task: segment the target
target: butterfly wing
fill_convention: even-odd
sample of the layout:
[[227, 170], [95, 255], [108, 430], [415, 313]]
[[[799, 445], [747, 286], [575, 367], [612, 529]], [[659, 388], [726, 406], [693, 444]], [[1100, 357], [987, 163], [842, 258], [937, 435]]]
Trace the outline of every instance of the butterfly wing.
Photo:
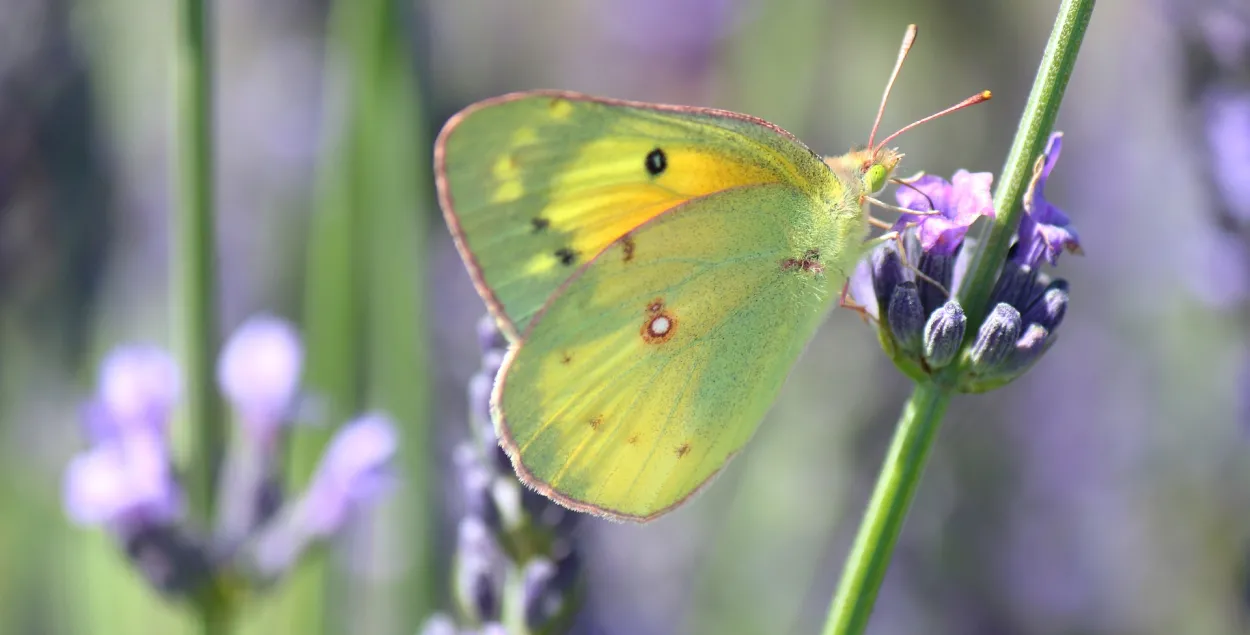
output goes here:
[[[532, 487], [570, 508], [618, 519], [647, 521], [679, 505], [715, 474], [749, 439], [779, 390], [794, 361], [814, 333], [862, 249], [864, 221], [830, 213], [818, 195], [783, 184], [742, 186], [694, 199], [633, 230], [630, 240], [617, 240], [572, 278], [535, 319], [523, 342], [509, 352], [492, 400], [497, 431], [521, 478]], [[820, 253], [833, 247], [843, 253]]]
[[435, 172], [441, 207], [478, 290], [507, 334], [515, 341], [558, 287], [603, 249], [662, 212], [697, 197], [733, 187], [752, 184], [786, 183], [805, 189], [812, 181], [828, 181], [828, 170], [814, 153], [786, 132], [762, 120], [718, 110], [617, 101], [564, 92], [539, 91], [502, 96], [471, 106], [448, 121], [435, 146]]

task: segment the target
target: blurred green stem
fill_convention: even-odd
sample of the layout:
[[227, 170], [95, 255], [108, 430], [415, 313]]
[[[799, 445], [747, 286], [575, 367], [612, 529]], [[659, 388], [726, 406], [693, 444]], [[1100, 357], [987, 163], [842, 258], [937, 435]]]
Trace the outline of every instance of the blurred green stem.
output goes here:
[[[175, 320], [174, 330], [186, 379], [186, 403], [185, 420], [192, 435], [188, 480], [189, 498], [196, 516], [207, 524], [213, 516], [216, 469], [224, 441], [223, 424], [213, 382], [213, 362], [216, 345], [216, 308], [214, 204], [212, 66], [210, 31], [211, 15], [207, 0], [183, 0], [179, 7], [179, 55], [176, 73], [178, 130], [175, 140], [180, 160], [179, 201], [173, 246], [176, 275], [171, 278]], [[202, 594], [198, 603], [204, 634], [213, 635], [229, 632], [229, 609], [211, 585]]]
[[[957, 370], [953, 367], [932, 381], [917, 384], [899, 419], [895, 435], [850, 553], [823, 631], [823, 635], [859, 635], [865, 631], [907, 512], [925, 465], [925, 460], [953, 391], [948, 374]], [[1023, 210], [1018, 203], [1028, 184], [1035, 158], [1043, 152], [1094, 6], [1094, 0], [1063, 0], [995, 194], [994, 207], [998, 214], [975, 254], [960, 292], [969, 324], [980, 324]], [[969, 339], [978, 329], [969, 328]]]

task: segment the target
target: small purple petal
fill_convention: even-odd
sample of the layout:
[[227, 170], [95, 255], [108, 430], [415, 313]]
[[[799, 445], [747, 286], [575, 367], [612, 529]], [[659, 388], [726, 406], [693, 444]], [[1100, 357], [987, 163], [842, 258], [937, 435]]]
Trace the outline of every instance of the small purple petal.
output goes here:
[[1025, 214], [1017, 231], [1018, 243], [1013, 258], [1017, 263], [1035, 266], [1044, 259], [1055, 265], [1060, 254], [1065, 250], [1075, 253], [1081, 253], [1079, 238], [1074, 228], [1070, 227], [1070, 220], [1064, 212], [1046, 200], [1044, 194], [1045, 184], [1059, 157], [1062, 147], [1062, 132], [1055, 132], [1051, 136], [1047, 145], [1044, 163], [1040, 172], [1035, 174], [1024, 199]]
[[[919, 211], [929, 211], [930, 209], [943, 210], [949, 207], [949, 198], [951, 190], [951, 183], [940, 177], [926, 174], [898, 187], [895, 192], [896, 201], [902, 207]], [[922, 217], [909, 217], [917, 220]]]
[[356, 505], [374, 500], [389, 490], [394, 481], [388, 469], [398, 449], [398, 436], [392, 421], [384, 415], [375, 413], [362, 417], [342, 427], [330, 442], [305, 495], [304, 510], [308, 533], [319, 536], [329, 536], [340, 528]]
[[1229, 94], [1221, 92], [1209, 99], [1206, 108], [1206, 135], [1211, 154], [1211, 168], [1214, 181], [1221, 198], [1228, 207], [1230, 213], [1242, 222], [1250, 222], [1250, 162], [1250, 92]]
[[850, 278], [848, 292], [852, 300], [863, 307], [874, 318], [878, 318], [878, 302], [873, 285], [871, 258], [865, 258], [860, 260]]
[[152, 346], [123, 346], [113, 350], [102, 363], [99, 378], [98, 401], [115, 430], [166, 428], [181, 392], [181, 376], [176, 362], [165, 350]]
[[937, 213], [922, 216], [903, 214], [893, 228], [900, 229], [908, 225], [915, 225], [923, 251], [946, 255], [954, 254], [973, 223], [982, 216], [993, 217], [994, 213], [990, 191], [992, 173], [972, 173], [965, 170], [958, 170], [953, 177], [953, 182], [948, 182], [940, 177], [924, 175], [898, 188], [894, 193], [900, 206], [918, 211], [933, 211]]
[[245, 430], [260, 438], [269, 439], [290, 412], [298, 391], [303, 362], [303, 350], [298, 332], [290, 323], [270, 315], [259, 315], [248, 319], [232, 335], [223, 349], [218, 364], [218, 382], [224, 395], [238, 412]]
[[63, 496], [67, 514], [77, 523], [88, 525], [98, 524], [136, 526], [162, 524], [176, 520], [182, 512], [181, 494], [171, 472], [167, 443], [157, 433], [133, 433], [105, 443], [74, 457], [66, 469]]

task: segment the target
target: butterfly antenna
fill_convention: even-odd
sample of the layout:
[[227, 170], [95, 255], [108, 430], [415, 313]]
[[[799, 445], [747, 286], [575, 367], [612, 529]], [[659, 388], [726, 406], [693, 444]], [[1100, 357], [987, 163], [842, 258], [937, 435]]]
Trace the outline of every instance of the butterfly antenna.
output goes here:
[[927, 122], [970, 106], [990, 100], [992, 96], [991, 92], [987, 90], [968, 98], [957, 104], [939, 112], [931, 115], [905, 126], [887, 137], [873, 150], [878, 151], [886, 146], [889, 142], [905, 132]]
[[904, 61], [916, 38], [918, 30], [916, 24], [910, 24], [907, 28], [900, 48], [897, 60], [886, 86], [868, 141], [868, 147], [872, 148], [874, 139], [877, 132], [892, 88], [899, 74]]

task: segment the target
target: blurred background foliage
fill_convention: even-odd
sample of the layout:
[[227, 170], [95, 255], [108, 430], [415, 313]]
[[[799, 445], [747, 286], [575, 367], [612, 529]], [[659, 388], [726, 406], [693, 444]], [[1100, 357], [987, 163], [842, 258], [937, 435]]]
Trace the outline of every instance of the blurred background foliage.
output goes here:
[[[448, 606], [448, 566], [460, 504], [450, 471], [450, 447], [468, 435], [463, 386], [478, 364], [473, 325], [482, 310], [431, 197], [430, 140], [447, 117], [470, 102], [512, 90], [552, 86], [632, 99], [713, 106], [748, 112], [779, 124], [827, 155], [864, 141], [903, 28], [914, 21], [922, 33], [886, 114], [884, 129], [895, 128], [988, 87], [995, 100], [902, 136], [903, 173], [999, 170], [1058, 2], [969, 0], [942, 3], [811, 0], [417, 0], [220, 0], [215, 9], [220, 324], [226, 330], [258, 310], [291, 316], [310, 337], [309, 388], [331, 397], [325, 418], [336, 423], [363, 406], [385, 406], [403, 426], [403, 485], [389, 505], [353, 528], [341, 543], [270, 596], [250, 601], [244, 619], [248, 632], [413, 633], [430, 610]], [[1065, 259], [1058, 273], [1073, 282], [1065, 335], [1037, 369], [1005, 390], [953, 403], [869, 629], [874, 634], [1219, 634], [1248, 632], [1246, 566], [1250, 541], [1248, 219], [1250, 125], [1220, 129], [1207, 96], [1250, 94], [1250, 9], [1238, 0], [1104, 0], [1096, 13], [1059, 119], [1066, 151], [1047, 192], [1078, 226], [1087, 255]], [[60, 507], [61, 469], [81, 444], [76, 416], [102, 354], [124, 340], [169, 344], [170, 239], [175, 15], [170, 4], [135, 0], [0, 0], [0, 633], [182, 633], [196, 628], [189, 616], [152, 594], [105, 533], [69, 526]], [[586, 564], [586, 600], [574, 632], [614, 634], [811, 633], [819, 627], [907, 385], [876, 347], [873, 332], [849, 314], [836, 313], [804, 356], [752, 445], [709, 490], [684, 509], [643, 528], [585, 520], [578, 529]], [[291, 449], [292, 473], [300, 479], [324, 434]], [[1241, 151], [1217, 152], [1230, 137]]]

